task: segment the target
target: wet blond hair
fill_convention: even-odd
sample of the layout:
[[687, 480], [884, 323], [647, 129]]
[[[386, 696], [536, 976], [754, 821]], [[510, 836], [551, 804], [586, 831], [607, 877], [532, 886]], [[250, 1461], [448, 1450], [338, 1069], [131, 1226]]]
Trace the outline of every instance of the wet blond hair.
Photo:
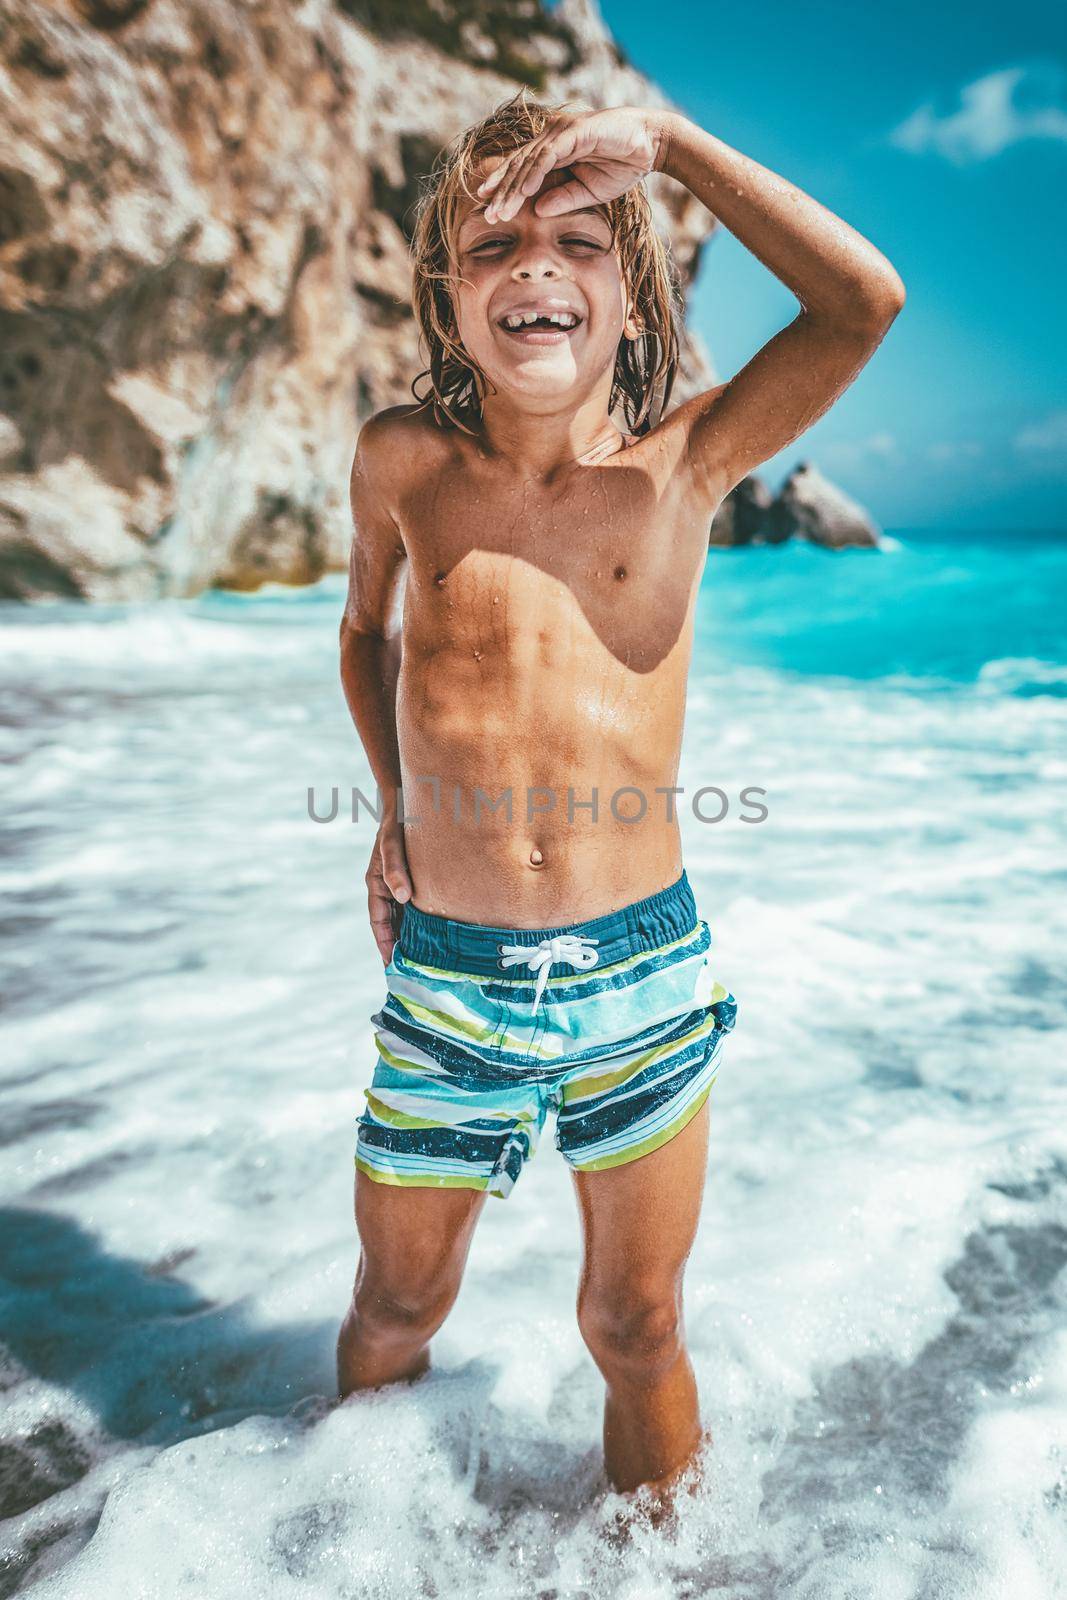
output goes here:
[[[533, 100], [525, 87], [442, 149], [421, 185], [411, 246], [413, 261], [413, 305], [429, 364], [410, 385], [419, 404], [432, 403], [436, 422], [476, 433], [481, 422], [481, 402], [489, 380], [460, 342], [452, 290], [458, 276], [458, 224], [461, 196], [478, 203], [475, 191], [480, 165], [487, 157], [502, 156], [541, 134], [555, 115], [572, 109], [569, 103], [549, 107]], [[660, 387], [659, 416], [666, 409], [678, 368], [680, 296], [669, 247], [656, 231], [648, 197], [641, 182], [604, 206], [621, 270], [641, 332], [635, 338], [621, 337], [616, 357], [609, 411], [621, 403], [630, 434], [644, 434], [653, 426], [652, 405]], [[429, 377], [429, 390], [420, 396], [415, 385]]]

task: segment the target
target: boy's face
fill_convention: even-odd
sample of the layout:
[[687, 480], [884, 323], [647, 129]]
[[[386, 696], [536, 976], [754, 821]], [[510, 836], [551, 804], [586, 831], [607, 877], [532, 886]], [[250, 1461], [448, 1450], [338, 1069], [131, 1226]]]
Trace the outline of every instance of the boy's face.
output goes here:
[[[604, 205], [543, 218], [533, 212], [535, 199], [571, 176], [567, 168], [549, 172], [536, 194], [526, 197], [520, 209], [505, 221], [486, 224], [483, 202], [463, 201], [458, 237], [460, 283], [452, 288], [459, 334], [463, 346], [501, 393], [532, 402], [583, 398], [606, 373], [609, 383], [627, 316], [628, 298]], [[563, 321], [516, 324], [516, 318], [537, 312]], [[480, 181], [493, 163], [486, 161], [475, 182]]]

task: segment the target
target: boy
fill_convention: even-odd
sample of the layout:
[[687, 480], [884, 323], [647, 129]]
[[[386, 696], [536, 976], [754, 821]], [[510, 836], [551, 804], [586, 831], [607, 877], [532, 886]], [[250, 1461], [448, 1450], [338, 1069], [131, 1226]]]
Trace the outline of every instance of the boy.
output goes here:
[[[702, 1443], [697, 1394], [682, 1330], [682, 1276], [698, 1222], [707, 1156], [707, 1097], [736, 1002], [708, 970], [709, 925], [698, 917], [681, 858], [676, 789], [695, 605], [713, 513], [733, 486], [822, 415], [868, 361], [905, 301], [901, 279], [879, 250], [813, 199], [678, 114], [624, 106], [594, 113], [542, 108], [523, 92], [459, 138], [438, 162], [420, 206], [414, 245], [414, 303], [429, 354], [429, 394], [371, 417], [360, 432], [351, 480], [355, 534], [341, 638], [343, 687], [384, 803], [367, 877], [372, 926], [387, 972], [388, 1002], [375, 1017], [379, 1057], [358, 1129], [356, 1198], [361, 1261], [338, 1348], [340, 1394], [422, 1374], [430, 1340], [454, 1303], [476, 1221], [489, 1194], [506, 1195], [535, 1146], [548, 1109], [557, 1111], [556, 1141], [572, 1169], [584, 1235], [578, 1323], [606, 1383], [604, 1466], [615, 1490], [669, 1492]], [[734, 378], [663, 415], [677, 360], [674, 288], [640, 180], [656, 169], [684, 184], [795, 293], [803, 309]], [[395, 620], [405, 577], [401, 650]]]

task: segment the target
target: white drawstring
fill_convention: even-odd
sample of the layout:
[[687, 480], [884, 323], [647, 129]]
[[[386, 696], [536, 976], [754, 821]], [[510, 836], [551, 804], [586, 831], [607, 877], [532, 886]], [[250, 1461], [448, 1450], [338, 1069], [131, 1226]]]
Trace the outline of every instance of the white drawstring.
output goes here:
[[550, 968], [554, 962], [565, 962], [579, 969], [593, 968], [599, 958], [598, 951], [586, 947], [600, 943], [598, 939], [569, 934], [543, 939], [535, 948], [514, 944], [500, 946], [501, 963], [505, 968], [524, 961], [532, 972], [537, 972], [534, 1007], [540, 1003]]

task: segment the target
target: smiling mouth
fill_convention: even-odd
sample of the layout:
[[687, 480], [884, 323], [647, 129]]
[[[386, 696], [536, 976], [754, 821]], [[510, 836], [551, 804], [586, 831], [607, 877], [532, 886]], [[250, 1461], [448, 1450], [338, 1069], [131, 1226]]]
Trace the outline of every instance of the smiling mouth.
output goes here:
[[583, 325], [584, 319], [570, 312], [548, 314], [531, 319], [520, 313], [498, 319], [497, 326], [510, 337], [526, 344], [556, 344], [564, 342]]

